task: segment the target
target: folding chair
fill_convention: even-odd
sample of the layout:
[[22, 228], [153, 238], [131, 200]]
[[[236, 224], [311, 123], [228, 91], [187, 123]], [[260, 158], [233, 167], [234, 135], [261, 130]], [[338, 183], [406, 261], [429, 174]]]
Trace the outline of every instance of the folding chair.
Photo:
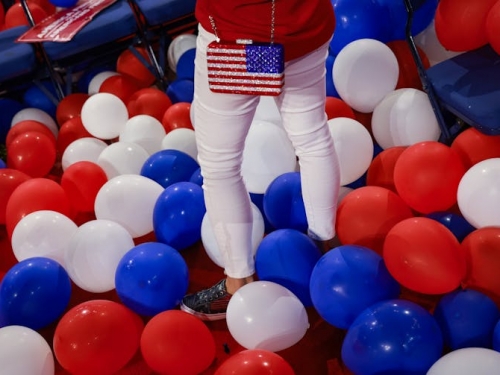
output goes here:
[[[53, 70], [59, 73], [66, 85], [65, 94], [72, 93], [72, 78], [73, 74], [93, 66], [105, 64], [115, 60], [126, 48], [133, 47], [137, 40], [137, 25], [134, 14], [126, 0], [119, 0], [98, 14], [87, 24], [68, 42], [45, 42], [39, 43], [45, 59], [45, 63]], [[25, 0], [21, 0], [24, 9], [32, 25], [34, 24], [31, 14]]]
[[145, 45], [158, 75], [164, 77], [161, 82], [164, 89], [168, 83], [166, 76], [167, 71], [166, 52], [170, 43], [174, 37], [182, 33], [189, 32], [194, 32], [196, 29], [197, 21], [194, 16], [196, 0], [128, 0], [136, 15], [139, 31], [141, 35], [141, 39]]
[[500, 56], [488, 45], [475, 50], [468, 51], [425, 69], [411, 34], [411, 29], [414, 13], [426, 0], [404, 0], [408, 15], [406, 27], [406, 40], [412, 52], [413, 58], [417, 66], [424, 90], [429, 98], [442, 132], [441, 142], [449, 144], [464, 127], [470, 126], [487, 135], [500, 135]]
[[[28, 26], [20, 26], [8, 29], [0, 31], [0, 49], [2, 52], [0, 55], [0, 95], [17, 97], [22, 95], [25, 89], [34, 84], [44, 91], [51, 100], [56, 104], [61, 98], [61, 88], [56, 78], [49, 69], [46, 68], [40, 60], [37, 49], [33, 45], [25, 43], [16, 43], [17, 38], [23, 34], [28, 30]], [[54, 86], [56, 96], [41, 82], [50, 79]]]
[[8, 29], [0, 32], [0, 49], [3, 53], [0, 53], [0, 90], [4, 92], [8, 91], [16, 87], [24, 81], [30, 80], [34, 75], [36, 71], [36, 57], [34, 49], [32, 45], [15, 43], [15, 40], [29, 28], [25, 26], [19, 26], [14, 28]]

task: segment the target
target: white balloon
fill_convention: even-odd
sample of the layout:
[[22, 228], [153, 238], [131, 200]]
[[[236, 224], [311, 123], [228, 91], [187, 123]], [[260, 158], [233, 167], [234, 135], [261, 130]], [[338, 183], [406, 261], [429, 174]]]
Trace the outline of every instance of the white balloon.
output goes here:
[[134, 242], [130, 234], [124, 227], [117, 223], [109, 220], [92, 220], [85, 223], [79, 227], [72, 237], [65, 253], [65, 259], [66, 269], [72, 281], [82, 289], [94, 293], [102, 293], [115, 289], [115, 274], [117, 266], [124, 255], [135, 246]]
[[129, 142], [120, 142], [122, 141], [113, 143], [105, 148], [98, 157], [97, 163], [104, 171], [108, 179], [125, 174], [140, 174], [142, 167], [150, 155], [147, 151], [138, 144]]
[[278, 125], [282, 125], [282, 121], [281, 114], [274, 98], [270, 96], [261, 96], [258, 103], [254, 117], [253, 121], [264, 121], [274, 123]]
[[55, 371], [55, 365], [53, 353], [47, 341], [37, 332], [29, 328], [22, 326], [13, 325], [0, 328], [0, 366], [2, 375], [54, 375]]
[[242, 172], [242, 176], [250, 193], [263, 194], [271, 182], [277, 177], [285, 173], [295, 171], [296, 165], [296, 158], [295, 151], [284, 129], [272, 123], [261, 121], [253, 121], [246, 139], [243, 153]]
[[373, 135], [378, 144], [384, 149], [397, 146], [408, 146], [425, 141], [438, 141], [441, 132], [439, 126], [428, 97], [423, 91], [412, 88], [402, 88], [394, 91], [385, 96], [383, 100], [376, 106], [372, 116], [371, 122]]
[[339, 159], [340, 169], [341, 185], [346, 185], [355, 181], [363, 175], [368, 169], [371, 163], [373, 156], [374, 145], [370, 134], [366, 128], [359, 122], [350, 118], [344, 117], [339, 117], [328, 120], [329, 129], [334, 141], [336, 152]]
[[[210, 259], [217, 265], [222, 268], [224, 268], [224, 261], [218, 247], [213, 229], [207, 214], [206, 213], [202, 220], [201, 229], [201, 237], [203, 246]], [[253, 217], [252, 238], [252, 248], [254, 256], [255, 256], [258, 247], [264, 236], [265, 230], [265, 223], [261, 212], [255, 204], [251, 203]]]
[[185, 34], [181, 34], [175, 37], [171, 42], [168, 48], [167, 53], [167, 61], [169, 66], [171, 70], [175, 73], [178, 60], [187, 50], [191, 49], [196, 48], [196, 35], [187, 33]]
[[500, 370], [500, 353], [494, 350], [485, 348], [470, 347], [452, 351], [446, 354], [433, 364], [432, 367], [428, 370], [427, 375], [498, 375]]
[[430, 25], [420, 33], [414, 37], [414, 41], [416, 45], [422, 49], [428, 59], [431, 66], [435, 65], [443, 61], [451, 58], [458, 55], [462, 54], [464, 52], [455, 52], [446, 50], [439, 41], [437, 37], [435, 28], [435, 24], [434, 19]]
[[13, 231], [11, 240], [13, 252], [17, 260], [20, 261], [33, 257], [44, 257], [52, 259], [56, 261], [64, 267], [64, 254], [73, 235], [76, 231], [78, 227], [73, 221], [66, 216], [58, 212], [49, 210], [41, 210], [30, 213], [25, 216], [18, 222]]
[[59, 129], [55, 121], [49, 114], [42, 110], [37, 108], [26, 108], [17, 112], [14, 116], [11, 121], [11, 128], [17, 124], [22, 121], [31, 120], [39, 122], [46, 126], [57, 139]]
[[276, 283], [265, 281], [255, 281], [242, 287], [235, 292], [228, 304], [226, 318], [228, 329], [234, 339], [242, 346], [247, 349], [260, 349], [275, 352], [286, 349], [296, 344], [303, 338], [309, 327], [308, 316], [303, 304], [294, 294], [284, 287]]
[[139, 145], [151, 155], [161, 150], [162, 139], [165, 137], [166, 133], [165, 129], [160, 121], [153, 117], [148, 115], [138, 115], [129, 119], [126, 123], [119, 136], [119, 141], [135, 143]]
[[88, 88], [88, 93], [89, 95], [93, 95], [99, 93], [100, 88], [102, 84], [106, 79], [111, 77], [114, 76], [119, 75], [119, 73], [114, 71], [104, 71], [97, 74], [90, 80]]
[[87, 99], [82, 107], [81, 114], [81, 118], [84, 128], [94, 137], [106, 140], [117, 138], [124, 127], [129, 118], [127, 108], [121, 99], [114, 95], [109, 93], [98, 93], [91, 96]]
[[141, 237], [153, 231], [153, 213], [156, 202], [164, 189], [160, 184], [146, 177], [139, 175], [120, 175], [109, 180], [102, 186], [97, 195], [94, 206], [96, 218], [98, 219], [115, 221], [127, 229], [133, 238]]
[[176, 128], [167, 133], [164, 137], [161, 143], [161, 149], [172, 149], [184, 152], [190, 156], [195, 160], [197, 160], [198, 153], [194, 130], [186, 128]]
[[335, 60], [333, 67], [333, 81], [339, 95], [350, 107], [362, 113], [371, 113], [384, 96], [396, 88], [399, 75], [399, 68], [397, 58], [389, 47], [385, 44], [379, 41], [372, 39], [359, 39], [350, 43], [341, 49]]
[[500, 226], [500, 158], [492, 158], [480, 162], [471, 167], [464, 175], [460, 181], [457, 193], [457, 202], [461, 213], [468, 222], [476, 228], [481, 228], [491, 226]]
[[90, 137], [85, 137], [76, 140], [69, 144], [62, 154], [61, 164], [64, 171], [71, 165], [78, 162], [83, 161], [87, 161], [97, 163], [98, 158], [101, 153], [108, 145], [103, 141], [99, 139]]

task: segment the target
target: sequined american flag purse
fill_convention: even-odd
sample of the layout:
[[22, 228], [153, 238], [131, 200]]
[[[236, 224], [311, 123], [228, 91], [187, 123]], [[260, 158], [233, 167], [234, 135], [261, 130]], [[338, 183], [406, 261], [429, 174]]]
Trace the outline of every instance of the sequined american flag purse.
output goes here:
[[210, 16], [211, 25], [217, 39], [209, 44], [207, 48], [208, 81], [210, 90], [214, 92], [223, 93], [276, 96], [281, 93], [284, 83], [284, 50], [283, 45], [274, 42], [275, 6], [275, 0], [272, 0], [271, 17], [271, 43], [255, 43], [251, 40], [243, 39], [235, 42], [221, 41], [218, 36], [214, 19]]
[[276, 96], [281, 93], [284, 82], [284, 69], [283, 46], [279, 44], [264, 44], [219, 42], [215, 41], [208, 45], [207, 55], [209, 87], [213, 92], [255, 95], [267, 95]]

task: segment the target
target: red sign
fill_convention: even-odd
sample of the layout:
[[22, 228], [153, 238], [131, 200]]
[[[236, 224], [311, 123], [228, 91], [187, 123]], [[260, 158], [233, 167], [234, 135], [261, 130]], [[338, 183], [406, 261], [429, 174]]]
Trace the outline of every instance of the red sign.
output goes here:
[[85, 25], [91, 21], [93, 17], [118, 0], [81, 0], [74, 6], [70, 8], [66, 8], [53, 14], [34, 26], [16, 40], [19, 42], [43, 42], [47, 41], [58, 42], [66, 42], [71, 40], [78, 31], [82, 29]]

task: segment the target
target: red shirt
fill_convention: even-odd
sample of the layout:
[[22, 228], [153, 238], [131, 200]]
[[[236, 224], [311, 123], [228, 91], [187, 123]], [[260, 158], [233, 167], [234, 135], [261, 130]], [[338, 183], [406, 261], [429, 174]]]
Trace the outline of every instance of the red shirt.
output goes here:
[[[316, 49], [325, 43], [332, 37], [335, 26], [335, 19], [331, 0], [275, 0], [275, 42], [284, 44], [286, 61], [300, 57]], [[196, 7], [196, 18], [207, 31], [214, 33], [208, 17], [213, 16], [219, 38], [223, 40], [251, 39], [257, 42], [269, 42], [271, 33], [271, 0], [198, 0]]]

